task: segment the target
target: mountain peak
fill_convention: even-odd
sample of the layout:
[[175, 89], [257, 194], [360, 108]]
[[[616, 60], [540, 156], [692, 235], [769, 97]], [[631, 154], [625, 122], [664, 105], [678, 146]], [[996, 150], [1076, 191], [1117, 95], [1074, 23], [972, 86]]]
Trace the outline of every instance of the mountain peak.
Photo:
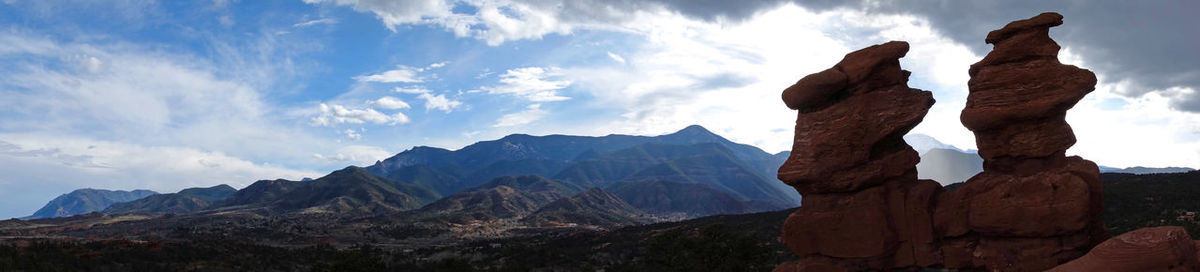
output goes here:
[[715, 135], [714, 133], [707, 129], [699, 125], [694, 124], [686, 127], [674, 133], [675, 134], [711, 134]]
[[326, 176], [336, 175], [334, 174], [341, 175], [363, 172], [364, 173], [368, 173], [366, 170], [360, 167], [351, 165], [344, 168], [343, 169], [332, 172], [328, 175]]
[[670, 141], [691, 144], [705, 142], [720, 143], [727, 142], [728, 140], [699, 125], [690, 125], [680, 130], [670, 134], [658, 136], [658, 138]]

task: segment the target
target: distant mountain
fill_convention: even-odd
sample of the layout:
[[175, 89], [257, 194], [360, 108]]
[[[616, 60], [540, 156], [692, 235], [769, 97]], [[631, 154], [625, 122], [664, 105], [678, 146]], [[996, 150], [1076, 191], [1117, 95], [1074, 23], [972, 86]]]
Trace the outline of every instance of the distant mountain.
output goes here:
[[557, 200], [546, 205], [521, 220], [526, 223], [538, 226], [568, 226], [572, 224], [605, 228], [613, 228], [626, 225], [634, 225], [652, 222], [652, 219], [639, 210], [631, 206], [619, 198], [599, 188], [593, 188], [571, 197]]
[[218, 205], [224, 207], [271, 203], [280, 199], [287, 193], [294, 189], [302, 186], [306, 183], [312, 181], [292, 181], [281, 179], [275, 180], [260, 180], [236, 192], [227, 198]]
[[760, 200], [769, 203], [777, 204], [771, 210], [790, 208], [797, 195], [794, 191], [784, 191], [779, 188], [776, 183], [760, 176], [752, 169], [721, 150], [722, 146], [701, 147], [708, 144], [697, 144], [690, 147], [710, 151], [704, 154], [683, 157], [671, 160], [642, 169], [628, 177], [627, 180], [662, 179], [706, 184], [714, 188], [722, 191], [742, 201]]
[[307, 182], [299, 182], [282, 180], [257, 182], [234, 194], [220, 205], [226, 207], [247, 206], [246, 208], [266, 208], [274, 212], [293, 212], [297, 211], [310, 212], [345, 213], [349, 212], [368, 213], [378, 213], [411, 210], [432, 202], [441, 197], [436, 192], [421, 186], [392, 180], [376, 175], [356, 166], [351, 166], [341, 170], [335, 171], [323, 177]]
[[449, 195], [459, 191], [467, 186], [461, 182], [462, 178], [456, 176], [452, 173], [448, 173], [425, 164], [416, 164], [393, 169], [387, 172], [385, 177], [395, 181], [402, 181], [432, 189], [440, 195]]
[[416, 209], [441, 197], [436, 192], [417, 185], [393, 181], [376, 175], [356, 166], [351, 166], [309, 182], [301, 183], [305, 186], [300, 186], [286, 193], [276, 202], [276, 206], [286, 210], [309, 209], [313, 211], [336, 212], [344, 212], [355, 211], [372, 213], [390, 211], [398, 211]]
[[[760, 200], [785, 206], [799, 205], [799, 196], [789, 187], [775, 179], [777, 169], [786, 158], [786, 154], [769, 154], [753, 146], [735, 143], [717, 135], [702, 127], [693, 125], [671, 134], [656, 136], [611, 135], [599, 137], [558, 135], [538, 136], [515, 134], [496, 140], [479, 142], [454, 151], [429, 147], [416, 147], [366, 167], [368, 171], [398, 181], [421, 185], [433, 189], [443, 195], [449, 195], [478, 185], [494, 178], [504, 176], [535, 175], [552, 177], [559, 180], [567, 180], [585, 187], [603, 186], [630, 176], [645, 168], [668, 162], [668, 158], [679, 159], [688, 152], [706, 152], [713, 155], [711, 150], [688, 151], [684, 148], [676, 148], [672, 154], [645, 153], [637, 148], [656, 145], [689, 146], [700, 148], [721, 147], [720, 156], [729, 157], [723, 166], [757, 178], [747, 187], [710, 184], [719, 189], [740, 189], [731, 193], [739, 197], [768, 197]], [[768, 191], [764, 193], [746, 192], [751, 188]]]
[[574, 195], [585, 190], [583, 187], [534, 175], [525, 176], [506, 176], [493, 179], [478, 186], [443, 198], [412, 212], [410, 216], [425, 221], [441, 221], [462, 224], [475, 220], [482, 221], [497, 219], [522, 217], [528, 215], [544, 205], [554, 201]]
[[221, 185], [205, 188], [193, 188], [185, 189], [177, 193], [163, 194], [152, 195], [144, 198], [128, 202], [116, 203], [102, 211], [104, 214], [123, 214], [127, 213], [148, 214], [181, 213], [185, 213], [192, 212], [204, 209], [219, 203], [234, 194], [237, 190], [227, 185]]
[[525, 176], [506, 176], [493, 179], [467, 191], [490, 189], [501, 186], [507, 186], [519, 190], [527, 192], [554, 192], [566, 196], [570, 196], [586, 190], [586, 187], [571, 183], [549, 179], [535, 175], [527, 175]]
[[928, 152], [935, 149], [948, 149], [958, 151], [965, 153], [973, 153], [942, 142], [930, 136], [923, 134], [909, 134], [902, 137], [906, 143], [913, 147], [920, 155], [924, 155]]
[[1116, 173], [1139, 174], [1147, 174], [1170, 173], [1182, 173], [1197, 170], [1192, 168], [1180, 167], [1165, 167], [1161, 168], [1145, 167], [1139, 167], [1117, 168], [1100, 166], [1101, 173]]
[[412, 217], [427, 221], [434, 220], [460, 224], [464, 224], [473, 221], [486, 221], [495, 219], [514, 218], [525, 216], [535, 211], [540, 207], [554, 200], [543, 196], [547, 195], [536, 195], [518, 190], [507, 186], [502, 185], [491, 188], [462, 192], [440, 199], [413, 212]]
[[942, 184], [949, 184], [963, 182], [972, 177], [976, 174], [983, 171], [982, 167], [983, 161], [977, 154], [967, 153], [957, 150], [936, 148], [927, 152], [921, 156], [921, 161], [917, 164], [918, 178], [923, 179], [931, 179], [939, 182]]
[[565, 167], [569, 162], [564, 160], [536, 158], [531, 159], [509, 160], [496, 161], [483, 168], [473, 172], [464, 180], [470, 184], [479, 184], [491, 180], [495, 177], [528, 175], [547, 176], [553, 175]]
[[115, 203], [126, 202], [140, 199], [157, 193], [149, 190], [119, 191], [88, 188], [90, 189], [79, 189], [57, 197], [38, 210], [32, 215], [22, 219], [32, 219], [62, 217], [101, 211], [107, 208]]
[[736, 214], [749, 213], [755, 211], [750, 206], [723, 192], [703, 183], [690, 183], [656, 179], [647, 180], [619, 182], [609, 186], [605, 189], [639, 210], [656, 215], [667, 216], [679, 214], [686, 218], [693, 218], [721, 214]]

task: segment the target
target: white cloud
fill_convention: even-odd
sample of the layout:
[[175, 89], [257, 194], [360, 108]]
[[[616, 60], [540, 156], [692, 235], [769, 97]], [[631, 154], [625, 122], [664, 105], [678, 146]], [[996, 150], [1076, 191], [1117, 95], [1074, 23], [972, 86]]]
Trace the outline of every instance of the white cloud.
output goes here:
[[372, 164], [376, 161], [385, 159], [395, 154], [377, 146], [354, 145], [349, 145], [338, 149], [334, 154], [325, 155], [319, 154], [313, 154], [313, 157], [335, 163], [350, 163], [363, 166]]
[[480, 88], [492, 94], [508, 94], [518, 96], [534, 102], [546, 102], [567, 100], [571, 98], [558, 95], [557, 91], [568, 87], [572, 82], [568, 80], [556, 80], [553, 78], [561, 78], [563, 75], [559, 68], [523, 67], [525, 68], [510, 69], [500, 76], [500, 85], [496, 86]]
[[503, 115], [497, 120], [493, 127], [506, 127], [517, 126], [531, 123], [540, 119], [548, 115], [547, 111], [540, 108], [541, 104], [533, 104], [528, 106], [526, 110], [520, 112]]
[[793, 5], [786, 5], [735, 24], [701, 22], [678, 15], [640, 16], [625, 25], [640, 31], [646, 42], [624, 52], [625, 66], [569, 67], [563, 69], [566, 78], [574, 82], [576, 90], [589, 92], [597, 100], [588, 102], [595, 107], [620, 109], [623, 117], [604, 124], [586, 124], [585, 134], [621, 133], [651, 135], [667, 133], [691, 124], [699, 124], [736, 141], [756, 145], [772, 153], [790, 149], [795, 113], [784, 106], [778, 97], [781, 91], [805, 75], [823, 70], [836, 64], [844, 54], [859, 48], [898, 39], [909, 41], [912, 49], [902, 61], [905, 68], [915, 71], [910, 86], [933, 91], [938, 103], [918, 130], [953, 145], [970, 148], [974, 146], [974, 138], [958, 121], [958, 114], [965, 100], [966, 67], [977, 59], [967, 48], [941, 36], [920, 19], [909, 16], [866, 16], [857, 11], [839, 10], [812, 12]]
[[425, 106], [426, 110], [432, 109], [436, 109], [441, 110], [448, 113], [462, 105], [463, 102], [447, 98], [443, 95], [433, 95], [427, 92], [425, 93], [421, 93], [418, 98], [425, 100]]
[[426, 69], [434, 69], [443, 67], [448, 63], [444, 62], [440, 62], [436, 63], [433, 63], [429, 65]]
[[608, 57], [617, 62], [622, 64], [626, 63], [626, 60], [622, 57], [616, 54], [611, 52], [607, 52]]
[[417, 94], [428, 93], [432, 92], [430, 90], [419, 87], [411, 87], [407, 88], [403, 87], [398, 87], [392, 90], [395, 91], [393, 92], [412, 94]]
[[[426, 89], [422, 87], [398, 87], [392, 90], [394, 92], [408, 94], [418, 94], [417, 98], [425, 101], [424, 106], [426, 110], [436, 109], [448, 113], [462, 106], [462, 102], [454, 99], [448, 98], [443, 94], [433, 95], [431, 90]], [[430, 65], [435, 68], [442, 65]]]
[[602, 124], [586, 124], [583, 133], [593, 135], [616, 133], [651, 135], [668, 133], [692, 124], [700, 124], [735, 141], [756, 145], [772, 153], [790, 148], [795, 112], [787, 109], [779, 99], [779, 93], [802, 76], [828, 68], [837, 62], [849, 49], [843, 42], [822, 32], [820, 27], [832, 18], [827, 14], [813, 13], [791, 6], [762, 14], [741, 24], [732, 25], [700, 22], [677, 15], [650, 16], [642, 17], [629, 24], [650, 29], [644, 36], [645, 42], [625, 52], [626, 66], [600, 65], [596, 67], [568, 67], [563, 69], [566, 78], [575, 82], [575, 90], [588, 91], [595, 100], [587, 102], [591, 106], [618, 110], [623, 114]]
[[308, 152], [297, 153], [296, 146], [320, 147], [320, 140], [295, 128], [280, 124], [278, 112], [286, 110], [265, 102], [260, 94], [261, 89], [288, 75], [274, 72], [274, 66], [264, 66], [244, 60], [257, 59], [272, 63], [271, 52], [246, 53], [246, 49], [219, 48], [220, 54], [240, 61], [198, 59], [194, 56], [118, 42], [95, 45], [77, 42], [59, 42], [43, 37], [1, 32], [0, 58], [6, 58], [0, 68], [0, 106], [5, 109], [0, 115], [0, 131], [16, 131], [54, 135], [73, 135], [131, 144], [176, 145], [203, 150], [223, 151], [230, 155], [255, 161], [294, 161], [288, 158], [304, 157]]
[[451, 10], [452, 6], [447, 1], [441, 0], [420, 0], [400, 1], [378, 0], [304, 0], [304, 2], [311, 4], [326, 2], [332, 2], [338, 5], [351, 5], [356, 11], [365, 12], [372, 12], [390, 29], [394, 31], [396, 26], [404, 24], [408, 24], [422, 22], [427, 18], [432, 17], [443, 17], [452, 16]]
[[335, 24], [339, 21], [333, 18], [321, 18], [323, 19], [319, 19], [311, 20], [294, 24], [293, 27], [300, 28], [301, 28], [322, 24]]
[[345, 134], [348, 139], [355, 140], [360, 140], [362, 139], [362, 135], [357, 132], [356, 131], [351, 129], [348, 129], [342, 132]]
[[369, 105], [380, 108], [387, 109], [406, 109], [411, 108], [409, 104], [397, 98], [389, 96], [385, 96], [376, 100], [368, 102]]
[[311, 119], [313, 126], [331, 126], [342, 123], [359, 124], [369, 123], [378, 124], [387, 124], [391, 125], [408, 123], [409, 119], [406, 115], [399, 113], [389, 115], [382, 113], [370, 108], [362, 109], [349, 109], [340, 105], [329, 105], [322, 103], [319, 106], [320, 114]]
[[356, 80], [362, 82], [398, 83], [418, 83], [423, 81], [417, 74], [423, 70], [421, 69], [401, 65], [396, 69], [387, 71], [377, 74], [353, 77]]

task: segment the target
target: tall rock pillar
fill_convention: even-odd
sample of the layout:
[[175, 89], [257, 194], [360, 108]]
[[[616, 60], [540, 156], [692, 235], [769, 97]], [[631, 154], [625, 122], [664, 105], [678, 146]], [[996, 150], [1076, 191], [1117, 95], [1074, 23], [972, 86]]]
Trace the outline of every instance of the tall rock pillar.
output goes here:
[[935, 181], [917, 180], [915, 166], [919, 160], [919, 154], [903, 141], [902, 137], [920, 122], [934, 102], [930, 92], [907, 87], [909, 72], [901, 69], [899, 60], [910, 49], [906, 42], [889, 42], [849, 53], [834, 67], [805, 77], [784, 91], [783, 99], [787, 107], [798, 110], [792, 154], [778, 172], [778, 177], [803, 195], [802, 206], [786, 220], [782, 236], [789, 249], [803, 260], [783, 270], [812, 270], [821, 267], [857, 270], [924, 266], [941, 263], [932, 229], [932, 207], [935, 195], [943, 189]]
[[983, 267], [993, 271], [1041, 271], [1081, 256], [1090, 248], [1107, 238], [1102, 222], [1103, 190], [1097, 165], [1078, 156], [1067, 157], [1063, 153], [1077, 141], [1065, 119], [1066, 111], [1095, 88], [1096, 78], [1092, 72], [1074, 66], [1061, 64], [1056, 57], [1060, 47], [1049, 37], [1049, 28], [1063, 24], [1061, 14], [1044, 13], [1029, 19], [1015, 21], [987, 35], [986, 42], [995, 46], [984, 59], [970, 66], [969, 96], [961, 117], [962, 123], [975, 134], [980, 156], [984, 159], [984, 171], [970, 179], [957, 191], [945, 195], [939, 205], [939, 226], [949, 245], [945, 249], [948, 267]]

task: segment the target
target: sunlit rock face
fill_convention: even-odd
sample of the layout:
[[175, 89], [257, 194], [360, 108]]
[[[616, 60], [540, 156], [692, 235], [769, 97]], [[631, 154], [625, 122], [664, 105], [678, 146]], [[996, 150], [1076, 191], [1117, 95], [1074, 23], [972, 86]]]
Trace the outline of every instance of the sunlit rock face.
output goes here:
[[803, 78], [782, 93], [786, 106], [799, 111], [792, 154], [779, 171], [779, 178], [804, 196], [803, 205], [785, 221], [781, 238], [801, 260], [777, 266], [777, 271], [847, 271], [937, 267], [956, 269], [1000, 271], [1042, 271], [1077, 258], [1107, 237], [1100, 217], [1104, 200], [1097, 165], [1078, 157], [1065, 157], [1065, 152], [1076, 140], [1065, 118], [1066, 111], [1093, 89], [1097, 78], [1089, 71], [1058, 62], [1058, 45], [1048, 36], [1049, 28], [1063, 24], [1061, 14], [1045, 13], [1029, 19], [1013, 22], [987, 35], [986, 42], [995, 46], [992, 52], [970, 68], [969, 97], [961, 118], [964, 125], [976, 134], [979, 154], [984, 159], [984, 171], [969, 179], [960, 189], [948, 192], [934, 181], [916, 179], [917, 154], [900, 137], [920, 122], [933, 102], [931, 93], [907, 87], [908, 72], [900, 69], [898, 60], [909, 49], [905, 42], [891, 42], [852, 52], [835, 67]]

